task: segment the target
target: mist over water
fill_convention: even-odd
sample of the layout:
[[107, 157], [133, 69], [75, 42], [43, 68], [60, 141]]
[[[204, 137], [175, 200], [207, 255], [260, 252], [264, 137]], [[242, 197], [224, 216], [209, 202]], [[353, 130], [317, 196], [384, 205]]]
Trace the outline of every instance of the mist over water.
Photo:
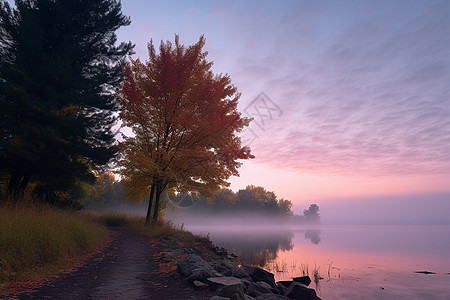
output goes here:
[[450, 193], [441, 193], [439, 194], [409, 195], [375, 197], [349, 198], [330, 199], [320, 206], [321, 208], [322, 224], [337, 225], [450, 225]]
[[[356, 198], [336, 199], [325, 201], [320, 206], [321, 224], [326, 225], [450, 225], [450, 193], [413, 196], [367, 197], [363, 199]], [[260, 226], [266, 224], [290, 225], [284, 217], [279, 219], [262, 215], [234, 212], [226, 214], [213, 214], [209, 212], [197, 212], [193, 215], [185, 211], [196, 212], [196, 206], [186, 208], [174, 207], [169, 206], [164, 212], [166, 217], [175, 222], [203, 226], [241, 224], [247, 226]], [[148, 206], [148, 202], [134, 203], [123, 201], [117, 201], [103, 206], [95, 205], [88, 202], [84, 209], [91, 209], [103, 212], [145, 216]]]
[[[416, 299], [449, 299], [450, 291], [450, 225], [390, 225], [388, 224], [417, 223], [433, 224], [433, 212], [438, 224], [444, 221], [442, 209], [446, 207], [446, 195], [438, 195], [428, 203], [419, 197], [411, 199], [380, 199], [378, 203], [366, 206], [362, 203], [350, 201], [344, 203], [341, 207], [331, 205], [321, 205], [321, 225], [298, 225], [285, 218], [279, 218], [262, 214], [234, 213], [213, 214], [196, 210], [195, 205], [191, 207], [168, 207], [164, 213], [166, 219], [195, 233], [209, 237], [215, 245], [226, 248], [229, 252], [238, 255], [242, 264], [259, 266], [275, 274], [276, 280], [288, 280], [295, 276], [308, 275], [313, 279], [315, 270], [320, 278], [315, 287], [322, 299], [385, 299], [389, 300]], [[133, 214], [144, 216], [147, 209], [147, 203], [132, 203], [122, 202], [108, 208], [108, 212]], [[337, 220], [349, 225], [327, 225]], [[437, 274], [423, 275], [415, 271], [429, 271]], [[365, 221], [368, 224], [383, 224], [381, 225], [354, 225]], [[407, 207], [408, 202], [413, 210], [408, 216]]]
[[[323, 299], [417, 299], [449, 299], [450, 291], [450, 264], [450, 226], [358, 226], [354, 225], [340, 226], [319, 226], [309, 227], [279, 226], [274, 228], [266, 227], [247, 227], [229, 225], [209, 226], [187, 225], [187, 229], [202, 235], [208, 234], [215, 245], [221, 246], [238, 255], [242, 263], [262, 267], [275, 274], [276, 280], [288, 280], [296, 276], [308, 275], [314, 280], [314, 270], [322, 279], [317, 281], [316, 287]], [[436, 273], [431, 275], [419, 274], [415, 271], [428, 271]]]
[[[214, 244], [227, 249], [238, 256], [243, 264], [259, 266], [275, 274], [276, 280], [288, 280], [296, 276], [309, 275], [313, 280], [315, 271], [317, 275], [316, 287], [323, 299], [408, 299], [450, 299], [450, 226], [441, 224], [448, 224], [446, 213], [442, 211], [448, 206], [447, 195], [436, 195], [427, 198], [430, 202], [424, 201], [424, 197], [392, 197], [375, 199], [369, 204], [353, 199], [340, 205], [321, 205], [321, 225], [298, 225], [285, 219], [270, 218], [264, 215], [222, 214], [209, 215], [199, 213], [192, 215], [185, 209], [177, 209], [167, 212], [167, 216], [174, 222], [184, 224], [186, 228], [196, 233], [209, 236]], [[426, 275], [414, 273], [418, 271], [429, 271], [437, 274]], [[341, 224], [347, 225], [329, 225], [330, 223]]]

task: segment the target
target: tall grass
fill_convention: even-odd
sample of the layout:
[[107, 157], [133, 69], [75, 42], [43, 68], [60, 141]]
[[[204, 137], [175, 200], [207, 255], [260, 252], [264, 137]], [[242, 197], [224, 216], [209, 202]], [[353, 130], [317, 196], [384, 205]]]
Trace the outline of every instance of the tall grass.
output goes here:
[[106, 227], [89, 218], [70, 211], [65, 211], [44, 206], [39, 207], [35, 206], [18, 205], [14, 206], [0, 206], [0, 283], [12, 280], [25, 280], [35, 272], [36, 267], [44, 267], [50, 264], [55, 264], [71, 257], [87, 252], [99, 245], [106, 239], [108, 232]]

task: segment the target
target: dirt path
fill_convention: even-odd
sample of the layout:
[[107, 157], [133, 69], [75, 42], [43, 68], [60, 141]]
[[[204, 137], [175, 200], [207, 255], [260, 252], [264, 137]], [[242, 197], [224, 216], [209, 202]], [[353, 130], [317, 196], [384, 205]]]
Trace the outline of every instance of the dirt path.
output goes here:
[[92, 258], [85, 264], [72, 273], [63, 275], [59, 278], [35, 290], [22, 293], [12, 299], [104, 299], [200, 299], [208, 299], [214, 294], [205, 290], [201, 291], [196, 291], [179, 275], [175, 272], [165, 272], [158, 262], [160, 250], [154, 240], [144, 235], [117, 228], [112, 228], [112, 241], [103, 251]]

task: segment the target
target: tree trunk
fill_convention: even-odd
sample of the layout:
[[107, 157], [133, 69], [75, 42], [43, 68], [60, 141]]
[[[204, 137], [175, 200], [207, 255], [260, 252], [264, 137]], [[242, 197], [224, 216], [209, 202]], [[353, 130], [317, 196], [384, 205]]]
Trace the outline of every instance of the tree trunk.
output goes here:
[[21, 179], [22, 176], [20, 172], [16, 170], [11, 173], [11, 174], [8, 186], [8, 194], [14, 196], [19, 190]]
[[23, 177], [21, 178], [20, 185], [19, 187], [21, 192], [24, 192], [31, 178], [32, 174], [31, 170], [26, 170], [24, 173]]
[[153, 224], [156, 224], [157, 222], [159, 210], [159, 204], [161, 193], [161, 189], [162, 188], [158, 187], [156, 189], [156, 195], [154, 211], [153, 220]]
[[155, 186], [156, 185], [152, 184], [149, 199], [149, 201], [147, 213], [145, 223], [147, 226], [150, 222], [151, 212], [152, 209], [154, 196]]

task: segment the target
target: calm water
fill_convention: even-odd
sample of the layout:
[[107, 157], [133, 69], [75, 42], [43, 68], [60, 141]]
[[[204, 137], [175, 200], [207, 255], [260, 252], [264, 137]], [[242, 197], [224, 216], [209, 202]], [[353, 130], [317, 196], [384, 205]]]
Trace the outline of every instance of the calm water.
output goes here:
[[[187, 227], [192, 231], [203, 234], [208, 233], [215, 244], [226, 248], [239, 255], [244, 263], [261, 266], [274, 273], [277, 280], [284, 280], [307, 273], [313, 278], [315, 269], [323, 279], [312, 285], [324, 300], [329, 299], [393, 299], [397, 300], [425, 299], [450, 300], [450, 226], [324, 226], [313, 228], [301, 228], [254, 230], [250, 228], [210, 227], [206, 230], [199, 227]], [[415, 271], [429, 271], [437, 273], [428, 275], [415, 273]]]

